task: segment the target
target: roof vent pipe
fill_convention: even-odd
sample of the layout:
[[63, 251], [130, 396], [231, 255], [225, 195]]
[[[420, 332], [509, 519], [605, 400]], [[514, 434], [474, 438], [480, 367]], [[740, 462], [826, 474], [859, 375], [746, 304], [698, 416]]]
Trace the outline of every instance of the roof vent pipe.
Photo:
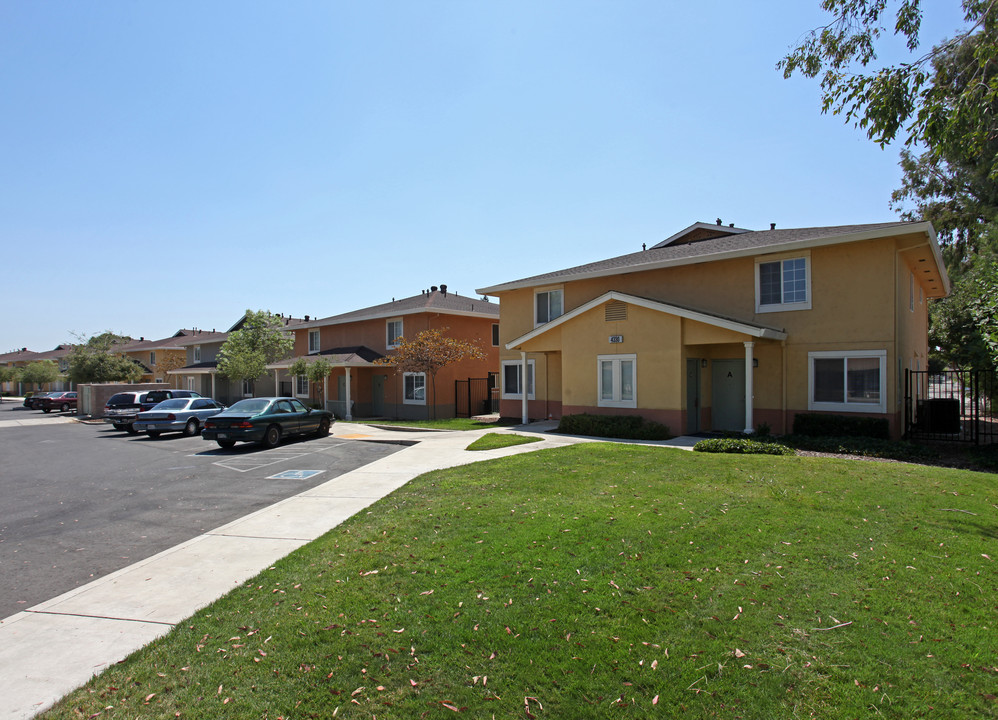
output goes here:
[[432, 292], [436, 292], [438, 291], [438, 287], [436, 286], [431, 286], [430, 291]]
[[771, 223], [770, 226], [771, 226], [770, 228], [771, 230], [775, 230], [776, 228], [776, 223]]
[[729, 223], [729, 228], [734, 228], [734, 223]]
[[304, 317], [305, 322], [308, 322], [310, 319], [310, 315], [306, 314]]
[[441, 284], [440, 286], [440, 290], [443, 295], [446, 296], [447, 292], [447, 285], [445, 284]]
[[716, 223], [719, 227], [720, 226], [723, 224], [721, 219], [719, 218], [716, 219]]

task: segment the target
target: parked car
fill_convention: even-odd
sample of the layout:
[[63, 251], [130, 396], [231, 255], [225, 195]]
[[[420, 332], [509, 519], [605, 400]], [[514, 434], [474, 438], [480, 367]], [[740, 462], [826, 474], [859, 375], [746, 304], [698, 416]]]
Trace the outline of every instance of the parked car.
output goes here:
[[331, 411], [310, 409], [295, 398], [264, 397], [240, 400], [224, 411], [206, 420], [202, 434], [205, 440], [214, 440], [223, 448], [231, 448], [238, 441], [259, 443], [266, 447], [274, 447], [285, 437], [296, 435], [315, 434], [319, 436], [328, 436], [333, 419]]
[[134, 429], [133, 424], [139, 412], [150, 410], [162, 401], [177, 397], [202, 397], [199, 393], [192, 391], [166, 388], [161, 390], [137, 391], [128, 391], [114, 394], [106, 403], [104, 409], [104, 422], [112, 424], [115, 429], [124, 430], [131, 434], [138, 434], [138, 430]]
[[198, 397], [185, 398], [177, 397], [160, 402], [150, 410], [139, 413], [132, 425], [137, 432], [146, 432], [149, 437], [155, 438], [166, 432], [181, 432], [187, 436], [197, 435], [206, 419], [221, 412], [226, 406], [210, 398]]
[[32, 409], [40, 409], [41, 405], [41, 400], [50, 395], [56, 394], [53, 392], [37, 392], [25, 397], [23, 404], [23, 406]]
[[76, 409], [78, 399], [77, 392], [73, 391], [49, 393], [44, 397], [40, 399], [38, 406], [47, 414], [56, 409], [62, 412], [66, 412], [71, 409]]

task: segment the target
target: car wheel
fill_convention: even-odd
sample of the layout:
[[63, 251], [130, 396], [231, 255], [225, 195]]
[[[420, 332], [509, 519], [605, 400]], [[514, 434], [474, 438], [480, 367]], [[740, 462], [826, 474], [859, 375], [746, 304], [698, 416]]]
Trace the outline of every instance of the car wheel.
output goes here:
[[318, 437], [324, 437], [329, 435], [330, 431], [330, 422], [328, 418], [323, 418], [320, 422], [317, 432]]
[[161, 435], [161, 431], [159, 431], [149, 430], [148, 432], [147, 430], [147, 435], [151, 438], [157, 438]]
[[196, 418], [189, 419], [184, 428], [183, 433], [184, 435], [189, 437], [197, 434], [199, 430], [199, 424]]
[[279, 444], [281, 437], [281, 433], [280, 428], [276, 425], [272, 425], [267, 428], [261, 443], [264, 447], [273, 448]]
[[235, 446], [236, 442], [233, 440], [217, 440], [217, 444], [224, 449], [230, 449]]
[[49, 413], [51, 412], [51, 408], [43, 408], [43, 412], [45, 413]]
[[139, 431], [135, 429], [133, 425], [129, 424], [125, 424], [124, 427], [128, 434], [135, 435], [139, 434]]
[[69, 406], [67, 403], [63, 403], [60, 407], [60, 412], [66, 412], [69, 410]]
[[115, 430], [120, 430], [118, 431], [125, 430], [126, 426], [121, 424], [115, 423], [111, 424]]

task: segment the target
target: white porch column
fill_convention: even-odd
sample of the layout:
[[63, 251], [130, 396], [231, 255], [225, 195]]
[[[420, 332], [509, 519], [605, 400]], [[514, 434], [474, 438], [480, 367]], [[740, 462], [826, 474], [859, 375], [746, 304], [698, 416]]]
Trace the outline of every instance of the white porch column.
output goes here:
[[352, 421], [351, 400], [351, 369], [348, 365], [345, 369], [346, 373], [345, 387], [346, 395], [345, 399], [346, 403], [345, 414], [344, 419], [347, 421]]
[[216, 388], [216, 375], [215, 371], [210, 373], [211, 383], [211, 397], [217, 399]]
[[744, 341], [745, 353], [745, 433], [750, 434], [754, 432], [753, 394], [753, 355], [754, 341]]
[[[279, 380], [279, 368], [274, 368], [275, 387], [274, 394], [275, 398], [280, 396]], [[292, 392], [295, 390], [292, 388]]]
[[529, 421], [528, 406], [528, 368], [527, 353], [521, 350], [521, 380], [520, 387], [522, 398], [521, 405], [522, 423], [526, 425]]
[[323, 410], [327, 409], [328, 401], [328, 373], [323, 380]]

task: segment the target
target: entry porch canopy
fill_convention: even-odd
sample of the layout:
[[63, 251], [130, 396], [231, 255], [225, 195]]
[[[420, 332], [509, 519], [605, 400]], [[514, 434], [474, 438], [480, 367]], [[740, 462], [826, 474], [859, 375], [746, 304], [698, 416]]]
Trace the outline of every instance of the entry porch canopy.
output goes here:
[[[353, 346], [325, 350], [302, 357], [307, 360], [311, 358], [321, 358], [327, 362], [334, 368], [344, 368], [346, 377], [345, 386], [345, 409], [344, 418], [347, 422], [352, 420], [351, 373], [352, 368], [373, 368], [382, 364], [375, 362], [385, 356], [365, 346]], [[267, 365], [267, 369], [274, 371], [275, 381], [275, 387], [279, 387], [279, 380], [281, 371], [287, 371], [299, 358], [290, 358], [276, 363]], [[328, 375], [323, 381], [323, 404], [328, 403]]]
[[[716, 314], [616, 291], [609, 291], [511, 341], [504, 346], [508, 350], [519, 350], [522, 365], [521, 377], [527, 378], [527, 351], [524, 346], [566, 323], [611, 301], [618, 301], [655, 311], [699, 322], [745, 335], [748, 339], [743, 341], [745, 352], [745, 433], [753, 433], [753, 350], [756, 339], [783, 341], [788, 337], [785, 331]], [[521, 403], [523, 424], [528, 422], [528, 396], [524, 391]]]

